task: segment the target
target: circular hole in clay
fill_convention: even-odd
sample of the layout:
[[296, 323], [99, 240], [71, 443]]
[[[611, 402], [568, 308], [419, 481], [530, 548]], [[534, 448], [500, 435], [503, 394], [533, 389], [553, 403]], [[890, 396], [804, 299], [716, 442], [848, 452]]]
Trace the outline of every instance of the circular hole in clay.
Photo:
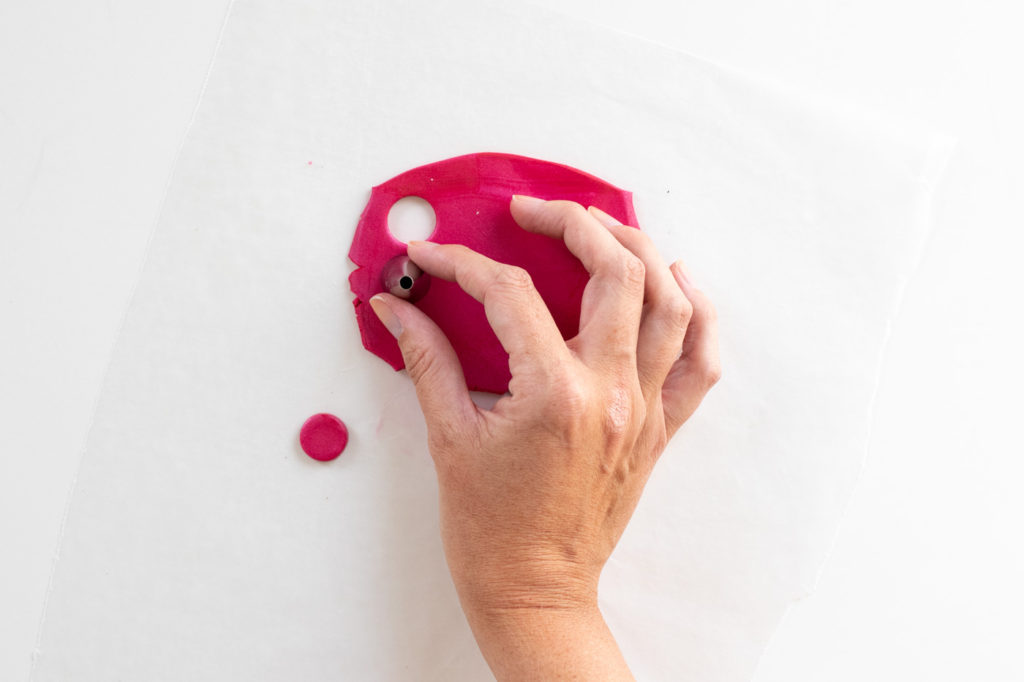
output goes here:
[[412, 278], [407, 275], [401, 277], [399, 283], [402, 289], [408, 290], [412, 288], [413, 284]]
[[405, 242], [412, 240], [427, 240], [435, 229], [436, 217], [433, 209], [429, 202], [417, 196], [407, 196], [395, 202], [389, 210], [387, 221], [389, 229], [393, 236], [400, 241]]

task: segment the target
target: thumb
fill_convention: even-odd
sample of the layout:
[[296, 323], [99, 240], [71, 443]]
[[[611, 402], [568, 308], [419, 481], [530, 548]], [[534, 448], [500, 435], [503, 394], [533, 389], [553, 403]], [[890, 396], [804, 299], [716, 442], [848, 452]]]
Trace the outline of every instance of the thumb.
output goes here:
[[460, 363], [448, 339], [439, 327], [425, 314], [412, 304], [389, 294], [383, 293], [374, 296], [369, 301], [373, 310], [384, 326], [396, 337], [408, 372], [413, 382], [429, 431], [433, 436], [439, 436], [438, 429], [448, 430], [466, 422], [477, 411], [469, 395]]

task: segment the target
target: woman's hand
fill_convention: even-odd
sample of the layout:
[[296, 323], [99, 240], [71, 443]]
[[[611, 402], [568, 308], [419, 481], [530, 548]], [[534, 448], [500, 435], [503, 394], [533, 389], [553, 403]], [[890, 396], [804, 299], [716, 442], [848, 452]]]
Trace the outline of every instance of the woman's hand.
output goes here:
[[383, 323], [396, 335], [423, 410], [439, 483], [443, 542], [448, 564], [465, 612], [482, 651], [499, 679], [555, 679], [576, 674], [582, 679], [630, 679], [629, 673], [597, 608], [598, 576], [630, 519], [655, 462], [669, 440], [720, 376], [714, 309], [706, 296], [693, 286], [680, 262], [667, 267], [646, 235], [591, 207], [590, 212], [571, 202], [515, 197], [510, 208], [517, 223], [528, 231], [563, 239], [592, 276], [583, 295], [579, 335], [565, 342], [525, 270], [496, 262], [462, 246], [410, 242], [407, 255], [430, 275], [455, 282], [485, 307], [487, 318], [510, 358], [510, 392], [490, 410], [479, 409], [470, 399], [458, 359], [443, 332], [415, 306], [383, 293], [370, 301]]

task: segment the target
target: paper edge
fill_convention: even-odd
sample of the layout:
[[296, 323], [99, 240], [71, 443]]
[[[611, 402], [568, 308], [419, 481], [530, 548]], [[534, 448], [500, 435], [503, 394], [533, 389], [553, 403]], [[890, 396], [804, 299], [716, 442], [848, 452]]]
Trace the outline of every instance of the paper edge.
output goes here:
[[868, 415], [865, 421], [864, 448], [850, 494], [844, 502], [829, 545], [813, 577], [802, 593], [788, 602], [772, 633], [759, 653], [750, 680], [755, 681], [758, 677], [765, 654], [770, 648], [779, 630], [796, 605], [814, 594], [837, 545], [870, 456], [878, 395], [882, 384], [883, 371], [889, 351], [894, 326], [902, 314], [907, 291], [911, 282], [917, 278], [926, 254], [936, 232], [933, 211], [939, 187], [942, 182], [959, 142], [958, 138], [947, 135], [939, 135], [929, 152], [922, 174], [921, 182], [925, 189], [919, 196], [915, 213], [915, 228], [924, 231], [915, 250], [910, 270], [898, 280], [886, 319], [882, 341], [876, 361], [875, 379], [868, 406]]
[[153, 244], [157, 230], [162, 222], [168, 197], [178, 170], [180, 158], [196, 120], [219, 53], [236, 0], [227, 0], [227, 4], [196, 100], [173, 157], [156, 214], [148, 234], [141, 259], [115, 331], [114, 340], [107, 354], [102, 373], [102, 382], [94, 397], [87, 429], [80, 446], [74, 474], [67, 492], [56, 544], [54, 549], [37, 627], [35, 642], [30, 655], [28, 682], [35, 678], [41, 653], [42, 641], [57, 569], [64, 542], [69, 515], [90, 439], [96, 423], [96, 419], [102, 397], [105, 393], [115, 355], [123, 334], [123, 330], [137, 294], [138, 288], [150, 259]]

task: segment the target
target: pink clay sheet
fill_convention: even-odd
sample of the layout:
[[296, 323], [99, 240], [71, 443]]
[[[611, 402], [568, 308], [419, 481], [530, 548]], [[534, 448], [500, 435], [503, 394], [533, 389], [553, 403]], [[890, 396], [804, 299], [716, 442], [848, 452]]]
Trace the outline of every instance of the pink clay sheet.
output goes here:
[[[359, 267], [349, 277], [363, 345], [398, 370], [405, 366], [395, 339], [376, 317], [367, 301], [383, 289], [381, 271], [391, 259], [405, 254], [405, 245], [390, 234], [387, 216], [394, 202], [411, 195], [429, 201], [437, 220], [430, 242], [461, 244], [500, 262], [526, 268], [565, 339], [577, 335], [582, 295], [589, 274], [561, 241], [523, 231], [510, 216], [509, 203], [514, 194], [575, 201], [585, 206], [595, 205], [628, 224], [637, 226], [630, 194], [584, 172], [560, 164], [510, 154], [478, 153], [437, 162], [406, 171], [374, 188], [357, 227], [348, 258]], [[415, 304], [436, 322], [450, 340], [460, 360], [469, 389], [504, 394], [510, 379], [507, 355], [489, 326], [482, 306], [452, 282], [433, 280], [426, 295]]]
[[[527, 4], [512, 6], [488, 0], [340, 2], [333, 0], [235, 0], [202, 101], [184, 144], [106, 377], [69, 505], [34, 662], [33, 680], [472, 681], [490, 679], [454, 593], [441, 548], [436, 479], [410, 378], [364, 349], [348, 276], [361, 266], [346, 260], [373, 186], [408, 169], [485, 150], [562, 163], [632, 191], [636, 218], [667, 259], [683, 258], [719, 310], [724, 379], [668, 446], [601, 580], [601, 608], [638, 680], [745, 682], [788, 605], [812, 590], [863, 462], [886, 333], [927, 232], [929, 200], [947, 148], [917, 128], [871, 123], [805, 95], [788, 94], [704, 61]], [[317, 413], [334, 414], [348, 426], [345, 452], [330, 462], [313, 461], [301, 449], [300, 428]], [[494, 181], [467, 199], [496, 214], [512, 188]], [[456, 204], [436, 196], [439, 230], [448, 230]], [[621, 221], [631, 219], [624, 204], [601, 206]], [[534, 174], [500, 171], [487, 178], [534, 178]]]

